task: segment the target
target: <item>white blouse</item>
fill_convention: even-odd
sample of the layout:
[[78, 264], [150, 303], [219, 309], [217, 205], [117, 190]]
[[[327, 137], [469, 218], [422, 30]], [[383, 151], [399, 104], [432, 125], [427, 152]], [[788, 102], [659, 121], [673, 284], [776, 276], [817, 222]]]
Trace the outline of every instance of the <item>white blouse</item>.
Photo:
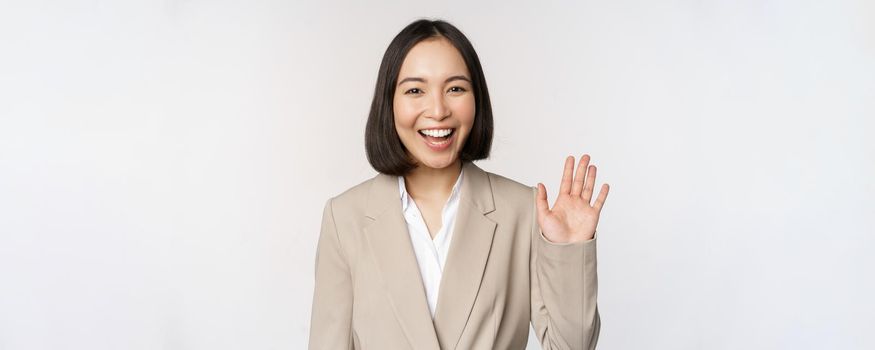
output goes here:
[[412, 244], [419, 267], [430, 311], [433, 319], [435, 313], [442, 272], [445, 264], [453, 233], [453, 229], [458, 211], [461, 186], [464, 170], [459, 175], [450, 195], [442, 210], [441, 219], [442, 224], [440, 229], [432, 239], [421, 213], [415, 202], [408, 194], [406, 190], [404, 176], [398, 176], [399, 189], [403, 212]]

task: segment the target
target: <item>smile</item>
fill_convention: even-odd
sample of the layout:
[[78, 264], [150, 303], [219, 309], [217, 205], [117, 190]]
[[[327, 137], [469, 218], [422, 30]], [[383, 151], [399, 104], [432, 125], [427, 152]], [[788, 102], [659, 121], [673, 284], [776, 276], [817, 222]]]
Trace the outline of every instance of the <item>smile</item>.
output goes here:
[[425, 129], [417, 131], [428, 147], [435, 151], [442, 151], [448, 148], [451, 143], [455, 140], [455, 128], [449, 128], [447, 129]]

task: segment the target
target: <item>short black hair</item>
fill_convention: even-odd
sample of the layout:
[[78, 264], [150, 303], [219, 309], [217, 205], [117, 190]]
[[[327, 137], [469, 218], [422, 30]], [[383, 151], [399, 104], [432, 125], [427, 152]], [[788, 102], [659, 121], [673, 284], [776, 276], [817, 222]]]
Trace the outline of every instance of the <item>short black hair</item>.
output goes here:
[[473, 127], [459, 155], [461, 162], [485, 159], [489, 156], [493, 133], [493, 118], [490, 99], [483, 71], [478, 56], [469, 40], [461, 31], [451, 24], [442, 20], [419, 19], [409, 24], [398, 33], [385, 51], [379, 70], [374, 94], [365, 130], [365, 145], [368, 161], [374, 169], [381, 173], [391, 175], [405, 175], [417, 166], [408, 154], [395, 129], [393, 103], [396, 85], [402, 64], [410, 49], [418, 43], [427, 39], [442, 37], [446, 39], [459, 51], [465, 62], [471, 77], [476, 109]]

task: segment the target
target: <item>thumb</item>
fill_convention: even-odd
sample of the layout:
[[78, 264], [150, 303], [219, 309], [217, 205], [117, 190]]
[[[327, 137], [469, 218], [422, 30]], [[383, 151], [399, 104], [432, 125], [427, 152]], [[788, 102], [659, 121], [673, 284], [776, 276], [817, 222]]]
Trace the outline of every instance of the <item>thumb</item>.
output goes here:
[[546, 216], [549, 212], [547, 197], [546, 187], [541, 183], [537, 183], [538, 189], [536, 199], [536, 203], [537, 213], [539, 220]]

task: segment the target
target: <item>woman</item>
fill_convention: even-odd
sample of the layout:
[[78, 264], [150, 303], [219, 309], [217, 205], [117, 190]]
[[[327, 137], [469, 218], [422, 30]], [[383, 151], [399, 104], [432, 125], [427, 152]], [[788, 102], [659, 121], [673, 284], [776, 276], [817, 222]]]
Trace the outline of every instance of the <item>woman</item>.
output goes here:
[[595, 349], [601, 323], [597, 307], [596, 244], [595, 233], [599, 215], [608, 193], [608, 184], [603, 185], [595, 202], [591, 201], [596, 168], [584, 154], [573, 175], [574, 157], [566, 158], [558, 199], [550, 210], [545, 186], [531, 187], [481, 169], [471, 161], [487, 158], [491, 145], [493, 122], [487, 87], [479, 60], [469, 41], [457, 28], [443, 21], [418, 20], [405, 27], [394, 39], [383, 56], [365, 135], [368, 160], [379, 174], [329, 199], [325, 204], [316, 260], [316, 275], [309, 345], [311, 349], [525, 349], [531, 321], [544, 349]]

